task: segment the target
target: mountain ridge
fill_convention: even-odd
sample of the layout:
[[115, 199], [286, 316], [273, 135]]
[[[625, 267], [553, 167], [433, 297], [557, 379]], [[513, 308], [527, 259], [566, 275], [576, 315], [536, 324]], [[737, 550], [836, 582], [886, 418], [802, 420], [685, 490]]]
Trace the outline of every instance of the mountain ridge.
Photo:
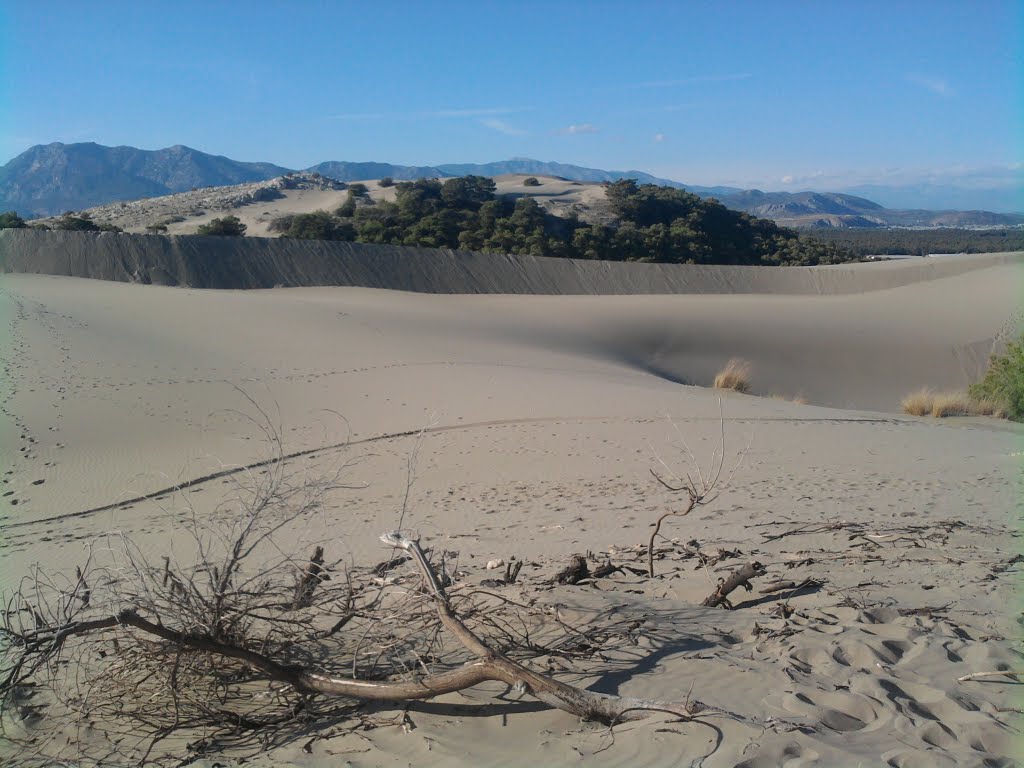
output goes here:
[[[106, 204], [166, 195], [209, 186], [226, 186], [268, 180], [298, 170], [263, 162], [242, 162], [220, 155], [212, 155], [180, 144], [157, 150], [144, 150], [124, 145], [109, 147], [92, 142], [68, 144], [58, 142], [34, 146], [0, 167], [0, 210], [13, 210], [31, 218]], [[396, 180], [467, 175], [496, 176], [512, 174], [560, 177], [579, 182], [610, 182], [625, 178], [687, 190], [702, 197], [715, 197], [727, 207], [796, 227], [973, 226], [1011, 226], [1024, 224], [1024, 215], [973, 211], [890, 209], [861, 196], [828, 192], [767, 192], [729, 187], [704, 187], [662, 178], [638, 170], [612, 171], [562, 163], [517, 158], [489, 163], [460, 163], [429, 166], [406, 166], [377, 162], [325, 161], [302, 170], [348, 182], [388, 176]]]

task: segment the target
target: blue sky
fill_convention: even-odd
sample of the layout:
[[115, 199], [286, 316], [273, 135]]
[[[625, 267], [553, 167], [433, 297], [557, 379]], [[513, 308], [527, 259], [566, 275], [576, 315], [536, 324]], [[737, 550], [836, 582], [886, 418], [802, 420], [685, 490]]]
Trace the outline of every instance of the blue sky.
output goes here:
[[1020, 2], [594, 2], [187, 2], [0, 2], [4, 86], [0, 94], [0, 163], [36, 143], [89, 141], [154, 149], [179, 143], [242, 160], [264, 160], [299, 168], [324, 160], [375, 160], [406, 164], [489, 161], [524, 156], [613, 169], [639, 169], [691, 183], [786, 188], [841, 188], [864, 184], [1020, 184], [1024, 122], [1022, 63], [1024, 5]]

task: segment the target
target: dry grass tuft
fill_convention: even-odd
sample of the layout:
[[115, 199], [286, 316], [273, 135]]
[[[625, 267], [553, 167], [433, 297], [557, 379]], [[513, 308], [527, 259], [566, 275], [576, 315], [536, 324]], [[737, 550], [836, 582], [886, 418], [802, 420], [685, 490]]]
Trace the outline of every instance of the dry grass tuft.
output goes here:
[[901, 402], [902, 410], [908, 414], [918, 416], [924, 416], [932, 413], [935, 396], [934, 392], [928, 388], [921, 388], [906, 396]]
[[790, 402], [796, 404], [802, 404], [806, 405], [810, 402], [808, 400], [802, 393], [792, 397], [778, 393], [774, 393], [769, 396], [770, 399], [783, 402]]
[[715, 377], [713, 386], [717, 389], [730, 389], [742, 393], [748, 393], [750, 389], [749, 379], [751, 367], [750, 363], [738, 358], [732, 358], [726, 365]]
[[974, 400], [965, 392], [954, 392], [936, 393], [928, 388], [922, 388], [906, 396], [901, 402], [902, 410], [908, 414], [918, 416], [931, 416], [937, 418], [960, 416], [992, 416], [998, 418], [1006, 418], [1006, 411], [999, 404], [987, 399]]
[[967, 394], [962, 392], [948, 392], [934, 395], [931, 411], [932, 417], [941, 418], [955, 416], [969, 416], [975, 411], [973, 405]]

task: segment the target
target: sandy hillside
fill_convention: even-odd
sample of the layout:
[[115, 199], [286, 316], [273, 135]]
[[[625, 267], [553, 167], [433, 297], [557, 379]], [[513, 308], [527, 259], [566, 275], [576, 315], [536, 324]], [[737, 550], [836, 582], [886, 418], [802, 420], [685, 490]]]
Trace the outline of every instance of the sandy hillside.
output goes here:
[[[287, 742], [248, 764], [303, 766], [578, 764], [675, 766], [1014, 765], [1020, 729], [1019, 686], [1006, 676], [958, 683], [968, 673], [1022, 668], [1019, 591], [1021, 426], [988, 419], [930, 420], [899, 415], [898, 400], [916, 386], [961, 387], [977, 375], [990, 349], [1021, 329], [1021, 263], [1005, 263], [897, 288], [834, 296], [736, 295], [630, 296], [443, 296], [357, 288], [204, 291], [32, 275], [0, 276], [0, 318], [8, 332], [3, 358], [4, 479], [0, 563], [4, 585], [12, 585], [37, 561], [52, 569], [72, 568], [101, 533], [123, 532], [151, 555], [189, 556], [179, 523], [185, 508], [209, 515], [230, 490], [231, 470], [266, 457], [250, 397], [281, 427], [285, 449], [324, 469], [350, 461], [351, 488], [334, 492], [301, 533], [339, 555], [372, 565], [388, 556], [375, 537], [398, 524], [410, 455], [420, 446], [405, 524], [438, 545], [459, 550], [463, 584], [479, 584], [489, 558], [525, 558], [527, 565], [507, 596], [554, 606], [580, 626], [616, 617], [631, 624], [629, 651], [553, 660], [553, 674], [600, 691], [671, 700], [693, 695], [723, 713], [709, 720], [718, 730], [665, 718], [606, 729], [530, 703], [499, 700], [493, 685], [411, 707], [412, 730], [395, 725], [353, 734], [343, 729]], [[714, 503], [666, 524], [655, 580], [628, 572], [582, 586], [545, 586], [573, 553], [591, 552], [641, 566], [652, 520], [681, 500], [650, 477], [652, 467], [687, 472], [681, 437], [706, 468], [720, 442], [722, 414], [729, 465], [750, 445], [730, 484]], [[751, 558], [769, 571], [732, 611], [698, 607], [718, 579]], [[756, 395], [805, 396], [812, 404], [717, 392], [701, 386], [733, 355], [750, 359]], [[822, 579], [819, 589], [766, 595], [755, 591], [776, 580]], [[172, 488], [212, 473], [226, 473], [176, 494]], [[702, 568], [696, 549], [709, 556], [723, 559]], [[47, 729], [46, 720], [14, 727]]]
[[[268, 229], [272, 220], [281, 216], [322, 210], [333, 212], [347, 199], [346, 185], [324, 177], [315, 178], [307, 174], [295, 174], [287, 178], [223, 187], [213, 187], [159, 197], [109, 204], [88, 209], [83, 212], [98, 223], [114, 224], [127, 232], [145, 233], [148, 226], [165, 222], [168, 234], [194, 234], [199, 226], [226, 215], [236, 215], [247, 227], [246, 236], [277, 237]], [[495, 176], [496, 194], [513, 198], [531, 196], [552, 213], [563, 216], [573, 213], [588, 221], [609, 221], [612, 217], [606, 204], [603, 184], [595, 182], [575, 182], [547, 176], [534, 177], [540, 182], [540, 186], [526, 186], [523, 182], [530, 176], [522, 175]], [[395, 200], [395, 186], [381, 186], [378, 179], [358, 182], [367, 187], [370, 199], [375, 202]], [[50, 217], [37, 220], [43, 223], [51, 222], [60, 217]]]

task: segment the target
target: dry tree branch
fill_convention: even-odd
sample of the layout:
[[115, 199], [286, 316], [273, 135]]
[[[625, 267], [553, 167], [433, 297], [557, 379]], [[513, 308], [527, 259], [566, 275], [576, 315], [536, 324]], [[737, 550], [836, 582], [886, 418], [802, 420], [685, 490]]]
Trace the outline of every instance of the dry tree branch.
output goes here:
[[663, 522], [670, 517], [683, 517], [690, 514], [696, 507], [712, 503], [729, 483], [744, 460], [753, 442], [753, 431], [747, 445], [739, 454], [736, 463], [724, 481], [721, 480], [726, 458], [726, 439], [725, 422], [721, 399], [719, 399], [720, 419], [720, 437], [719, 444], [713, 451], [707, 474], [701, 470], [700, 466], [677, 424], [669, 419], [699, 480], [695, 483], [689, 472], [685, 473], [686, 481], [682, 480], [670, 469], [665, 461], [654, 450], [655, 458], [678, 483], [674, 485], [667, 481], [652, 468], [650, 473], [663, 487], [674, 493], [685, 492], [688, 497], [683, 510], [670, 510], [662, 514], [656, 521], [648, 543], [648, 577], [655, 578], [654, 561], [655, 542], [660, 533]]
[[644, 718], [655, 712], [668, 712], [688, 721], [702, 711], [707, 710], [707, 706], [695, 700], [687, 703], [669, 703], [614, 696], [581, 689], [537, 673], [493, 650], [469, 629], [452, 607], [449, 599], [435, 571], [426, 558], [418, 541], [406, 537], [397, 531], [380, 536], [384, 543], [412, 554], [435, 605], [440, 621], [463, 645], [481, 660], [473, 664], [486, 679], [499, 680], [556, 708], [589, 720], [594, 720], [609, 724]]

